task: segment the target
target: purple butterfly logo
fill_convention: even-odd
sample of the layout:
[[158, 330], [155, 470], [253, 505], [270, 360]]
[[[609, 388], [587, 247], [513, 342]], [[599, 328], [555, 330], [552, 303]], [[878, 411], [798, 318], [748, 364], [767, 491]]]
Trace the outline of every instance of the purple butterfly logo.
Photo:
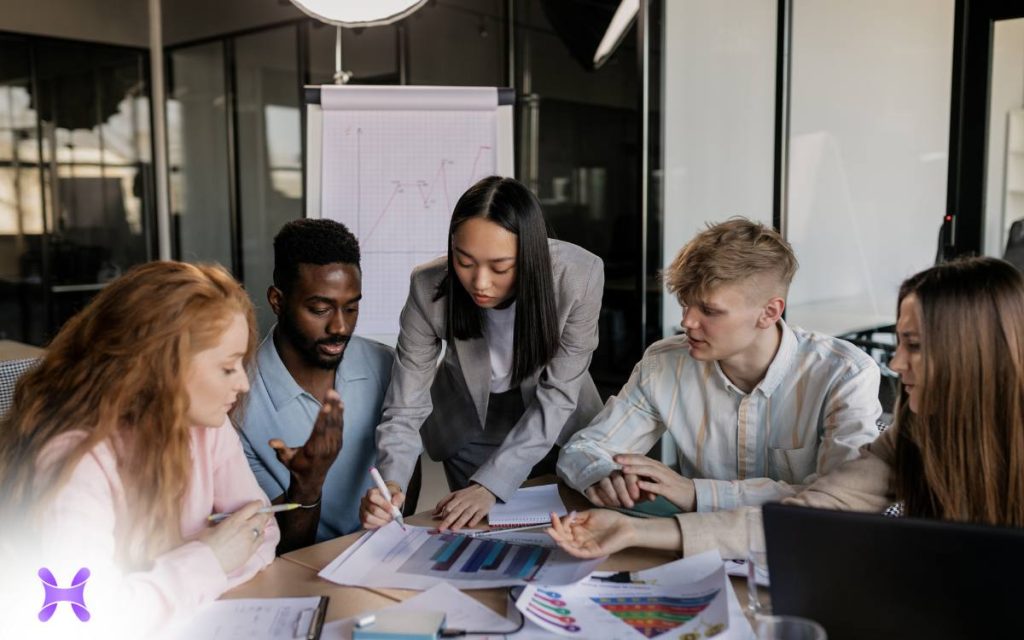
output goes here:
[[82, 567], [74, 576], [69, 587], [60, 589], [52, 572], [48, 568], [44, 567], [38, 570], [38, 575], [42, 582], [45, 592], [45, 599], [41, 610], [38, 615], [39, 621], [46, 622], [54, 615], [57, 605], [61, 602], [69, 602], [74, 613], [80, 621], [85, 622], [90, 619], [90, 614], [86, 607], [84, 600], [84, 589], [90, 574], [89, 569]]

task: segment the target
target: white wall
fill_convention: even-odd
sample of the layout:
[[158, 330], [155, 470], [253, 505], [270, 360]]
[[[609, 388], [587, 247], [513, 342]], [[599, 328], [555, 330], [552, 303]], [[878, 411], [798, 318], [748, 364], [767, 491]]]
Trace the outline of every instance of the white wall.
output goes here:
[[1004, 218], [1004, 192], [1006, 173], [1006, 161], [1007, 111], [1024, 107], [1024, 19], [998, 21], [994, 24], [993, 37], [986, 176], [984, 231], [984, 251], [985, 255], [1002, 256], [1005, 248], [1006, 233], [1015, 216]]
[[140, 47], [148, 47], [148, 17], [146, 0], [0, 0], [0, 31], [4, 31]]
[[[663, 55], [663, 204], [664, 218], [663, 263], [668, 264], [683, 245], [708, 222], [717, 222], [738, 214], [770, 224], [772, 219], [776, 21], [776, 2], [764, 0], [672, 0], [665, 3]], [[665, 293], [663, 308], [664, 335], [672, 335], [681, 318], [681, 310], [674, 297]]]

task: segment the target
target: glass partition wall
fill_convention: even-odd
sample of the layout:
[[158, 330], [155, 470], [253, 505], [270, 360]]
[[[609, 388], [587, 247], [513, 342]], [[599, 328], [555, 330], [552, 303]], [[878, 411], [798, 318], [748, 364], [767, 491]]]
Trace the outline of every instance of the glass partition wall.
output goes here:
[[[851, 299], [871, 323], [891, 318], [893, 288], [902, 276], [931, 262], [943, 210], [954, 0], [868, 0], [862, 3], [791, 0], [645, 0], [613, 56], [595, 66], [588, 38], [601, 33], [620, 3], [614, 0], [437, 0], [396, 25], [343, 31], [343, 66], [355, 83], [513, 86], [516, 91], [516, 172], [542, 199], [554, 236], [579, 244], [605, 259], [606, 288], [592, 373], [605, 393], [616, 391], [649, 343], [677, 329], [680, 310], [657, 281], [657, 272], [703, 224], [738, 214], [773, 223], [793, 242], [803, 263], [790, 298], [789, 320], [828, 332], [847, 331], [828, 318], [849, 319]], [[152, 194], [146, 54], [140, 50], [4, 35], [0, 50], [0, 337], [40, 344], [109, 279], [152, 255]], [[273, 321], [263, 295], [271, 279], [272, 237], [283, 222], [304, 215], [304, 84], [331, 82], [336, 30], [304, 17], [271, 26], [169, 47], [166, 55], [172, 244], [176, 258], [228, 265], [252, 293], [264, 333]], [[993, 87], [993, 119], [1002, 138], [989, 145], [991, 186], [985, 249], [994, 254], [1005, 244], [1018, 195], [1013, 155], [1017, 147], [1012, 82]], [[1000, 74], [1013, 77], [1018, 24], [997, 29], [993, 62]]]
[[[390, 84], [512, 86], [517, 90], [517, 176], [532, 187], [543, 203], [554, 236], [581, 245], [605, 259], [607, 283], [600, 325], [601, 343], [590, 370], [606, 394], [618, 390], [647, 343], [641, 326], [642, 238], [640, 147], [641, 64], [632, 28], [614, 55], [597, 70], [575, 55], [569, 44], [582, 24], [565, 23], [560, 12], [567, 4], [582, 21], [598, 7], [609, 17], [619, 2], [607, 0], [564, 3], [545, 0], [485, 0], [470, 2], [449, 0], [430, 3], [397, 25], [342, 31], [342, 68], [352, 73], [351, 84]], [[303, 167], [305, 153], [303, 84], [331, 83], [334, 74], [335, 28], [303, 19], [271, 27], [168, 48], [168, 127], [175, 256], [187, 260], [213, 260], [229, 266], [245, 284], [257, 306], [262, 333], [275, 321], [264, 300], [272, 275], [272, 238], [284, 222], [304, 216]]]
[[137, 49], [19, 36], [0, 36], [0, 325], [0, 338], [42, 345], [104, 285], [133, 265], [150, 259], [153, 240], [151, 231], [153, 203], [147, 53]]
[[[955, 0], [866, 0], [855, 4], [838, 0], [719, 0], [663, 0], [650, 3], [650, 35], [664, 47], [658, 66], [648, 65], [650, 85], [661, 88], [655, 120], [663, 128], [647, 175], [652, 195], [648, 220], [663, 219], [662, 258], [664, 265], [703, 225], [740, 215], [776, 226], [791, 243], [801, 264], [789, 292], [786, 319], [792, 325], [855, 340], [885, 364], [892, 349], [897, 287], [905, 277], [934, 263], [946, 206]], [[662, 329], [665, 336], [679, 331], [680, 306], [667, 292], [663, 294]], [[1004, 242], [1005, 217], [1000, 207], [992, 245]], [[1005, 59], [1016, 61], [1015, 33], [1006, 34]], [[883, 385], [882, 406], [891, 407], [891, 385]], [[1005, 103], [1019, 105], [1020, 91], [1010, 91]], [[1020, 87], [1020, 77], [1011, 72], [1011, 87]]]
[[[870, 0], [853, 4], [839, 0], [723, 0], [715, 3], [681, 0], [654, 3], [663, 9], [657, 25], [665, 51], [659, 76], [650, 79], [661, 86], [661, 167], [650, 173], [651, 185], [663, 180], [664, 256], [665, 262], [706, 223], [741, 215], [775, 225], [793, 245], [801, 265], [790, 290], [787, 320], [807, 328], [838, 335], [893, 322], [898, 282], [934, 261], [945, 205], [950, 116], [954, 0]], [[678, 329], [680, 308], [666, 293], [662, 318], [665, 336]]]
[[792, 7], [790, 94], [786, 214], [782, 225], [802, 264], [790, 292], [788, 320], [835, 336], [895, 322], [897, 287], [906, 277], [935, 263], [939, 233], [946, 207], [955, 0], [871, 0], [852, 4], [836, 0], [793, 0]]

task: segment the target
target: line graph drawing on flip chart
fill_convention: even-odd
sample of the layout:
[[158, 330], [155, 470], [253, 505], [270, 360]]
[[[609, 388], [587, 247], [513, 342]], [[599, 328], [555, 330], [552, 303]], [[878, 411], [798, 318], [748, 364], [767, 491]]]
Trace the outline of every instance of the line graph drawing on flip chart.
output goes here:
[[307, 89], [308, 117], [307, 216], [332, 218], [347, 225], [359, 240], [362, 255], [363, 291], [358, 332], [392, 343], [398, 332], [398, 318], [407, 295], [411, 268], [446, 253], [449, 218], [460, 195], [480, 178], [493, 174], [512, 175], [511, 97], [494, 88], [428, 87], [324, 87], [319, 87], [318, 104], [313, 101]]

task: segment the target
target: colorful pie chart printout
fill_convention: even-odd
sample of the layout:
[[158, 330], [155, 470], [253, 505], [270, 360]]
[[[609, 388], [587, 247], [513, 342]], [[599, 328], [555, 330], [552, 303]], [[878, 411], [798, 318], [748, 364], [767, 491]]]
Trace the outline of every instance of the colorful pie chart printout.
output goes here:
[[530, 620], [546, 630], [560, 635], [584, 639], [605, 638], [612, 640], [630, 640], [638, 638], [672, 638], [708, 638], [716, 636], [728, 627], [728, 611], [724, 568], [719, 568], [694, 582], [675, 584], [612, 583], [591, 577], [577, 584], [559, 587], [528, 586], [516, 603], [517, 608]]

